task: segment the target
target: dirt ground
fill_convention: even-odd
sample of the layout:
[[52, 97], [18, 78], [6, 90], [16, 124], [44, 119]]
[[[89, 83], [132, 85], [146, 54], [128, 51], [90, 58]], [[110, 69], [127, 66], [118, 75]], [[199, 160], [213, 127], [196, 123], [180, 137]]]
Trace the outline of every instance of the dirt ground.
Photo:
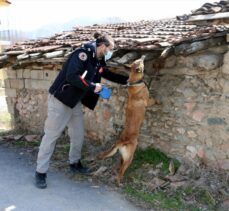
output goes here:
[[[219, 170], [210, 168], [200, 163], [189, 163], [180, 161], [179, 164], [173, 164], [173, 160], [155, 149], [141, 150], [137, 150], [133, 162], [126, 173], [123, 185], [118, 187], [115, 180], [116, 172], [117, 167], [120, 161], [118, 153], [112, 158], [103, 161], [99, 161], [94, 159], [97, 154], [103, 150], [110, 147], [112, 143], [108, 143], [103, 146], [99, 143], [93, 141], [87, 140], [83, 149], [83, 157], [82, 162], [94, 171], [90, 176], [74, 175], [70, 174], [68, 168], [68, 158], [69, 142], [67, 137], [63, 135], [57, 143], [55, 151], [52, 159], [50, 168], [54, 168], [64, 172], [70, 178], [77, 181], [86, 180], [92, 181], [96, 185], [106, 185], [115, 190], [123, 194], [127, 199], [144, 210], [161, 210], [165, 211], [170, 210], [176, 211], [181, 210], [188, 210], [192, 211], [203, 210], [211, 211], [210, 210], [229, 211], [229, 172]], [[41, 137], [36, 135], [15, 134], [11, 134], [2, 133], [0, 137], [0, 145], [16, 148], [22, 153], [26, 153], [30, 157], [31, 161], [35, 163]]]

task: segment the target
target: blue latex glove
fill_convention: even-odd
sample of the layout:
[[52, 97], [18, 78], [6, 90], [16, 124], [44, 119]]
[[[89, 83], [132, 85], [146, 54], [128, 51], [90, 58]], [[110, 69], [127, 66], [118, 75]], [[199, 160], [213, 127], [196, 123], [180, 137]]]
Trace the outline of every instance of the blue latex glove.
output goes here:
[[103, 85], [102, 88], [103, 89], [99, 92], [97, 93], [99, 94], [101, 98], [105, 99], [109, 99], [112, 93], [111, 89]]

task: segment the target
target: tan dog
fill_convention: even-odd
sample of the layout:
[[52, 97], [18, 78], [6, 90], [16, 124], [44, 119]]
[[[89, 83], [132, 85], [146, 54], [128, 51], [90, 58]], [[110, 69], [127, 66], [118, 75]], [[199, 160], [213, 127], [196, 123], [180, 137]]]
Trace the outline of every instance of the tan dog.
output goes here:
[[121, 164], [119, 169], [119, 173], [117, 177], [117, 182], [119, 186], [122, 181], [124, 173], [128, 167], [131, 163], [137, 146], [140, 129], [143, 122], [146, 109], [146, 106], [150, 104], [155, 104], [155, 100], [149, 100], [149, 92], [143, 80], [144, 72], [144, 60], [145, 56], [142, 56], [141, 59], [134, 61], [130, 67], [131, 67], [128, 84], [128, 99], [126, 111], [126, 120], [125, 125], [120, 137], [115, 144], [110, 150], [100, 154], [96, 157], [99, 159], [104, 159], [112, 156], [119, 150], [122, 157]]

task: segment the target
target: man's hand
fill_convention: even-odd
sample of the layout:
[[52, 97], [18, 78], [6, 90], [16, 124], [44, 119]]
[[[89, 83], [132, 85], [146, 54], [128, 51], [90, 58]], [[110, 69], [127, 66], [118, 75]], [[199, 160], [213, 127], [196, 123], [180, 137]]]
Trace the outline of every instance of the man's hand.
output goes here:
[[102, 89], [102, 84], [100, 83], [96, 83], [95, 85], [96, 87], [94, 91], [96, 93], [100, 92]]

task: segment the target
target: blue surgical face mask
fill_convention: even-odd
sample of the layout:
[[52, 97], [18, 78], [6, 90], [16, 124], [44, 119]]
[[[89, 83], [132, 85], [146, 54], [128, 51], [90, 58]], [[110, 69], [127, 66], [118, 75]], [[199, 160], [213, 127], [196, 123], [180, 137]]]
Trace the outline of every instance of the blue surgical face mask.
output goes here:
[[105, 55], [105, 61], [109, 60], [112, 56], [113, 52], [111, 51], [107, 51]]

